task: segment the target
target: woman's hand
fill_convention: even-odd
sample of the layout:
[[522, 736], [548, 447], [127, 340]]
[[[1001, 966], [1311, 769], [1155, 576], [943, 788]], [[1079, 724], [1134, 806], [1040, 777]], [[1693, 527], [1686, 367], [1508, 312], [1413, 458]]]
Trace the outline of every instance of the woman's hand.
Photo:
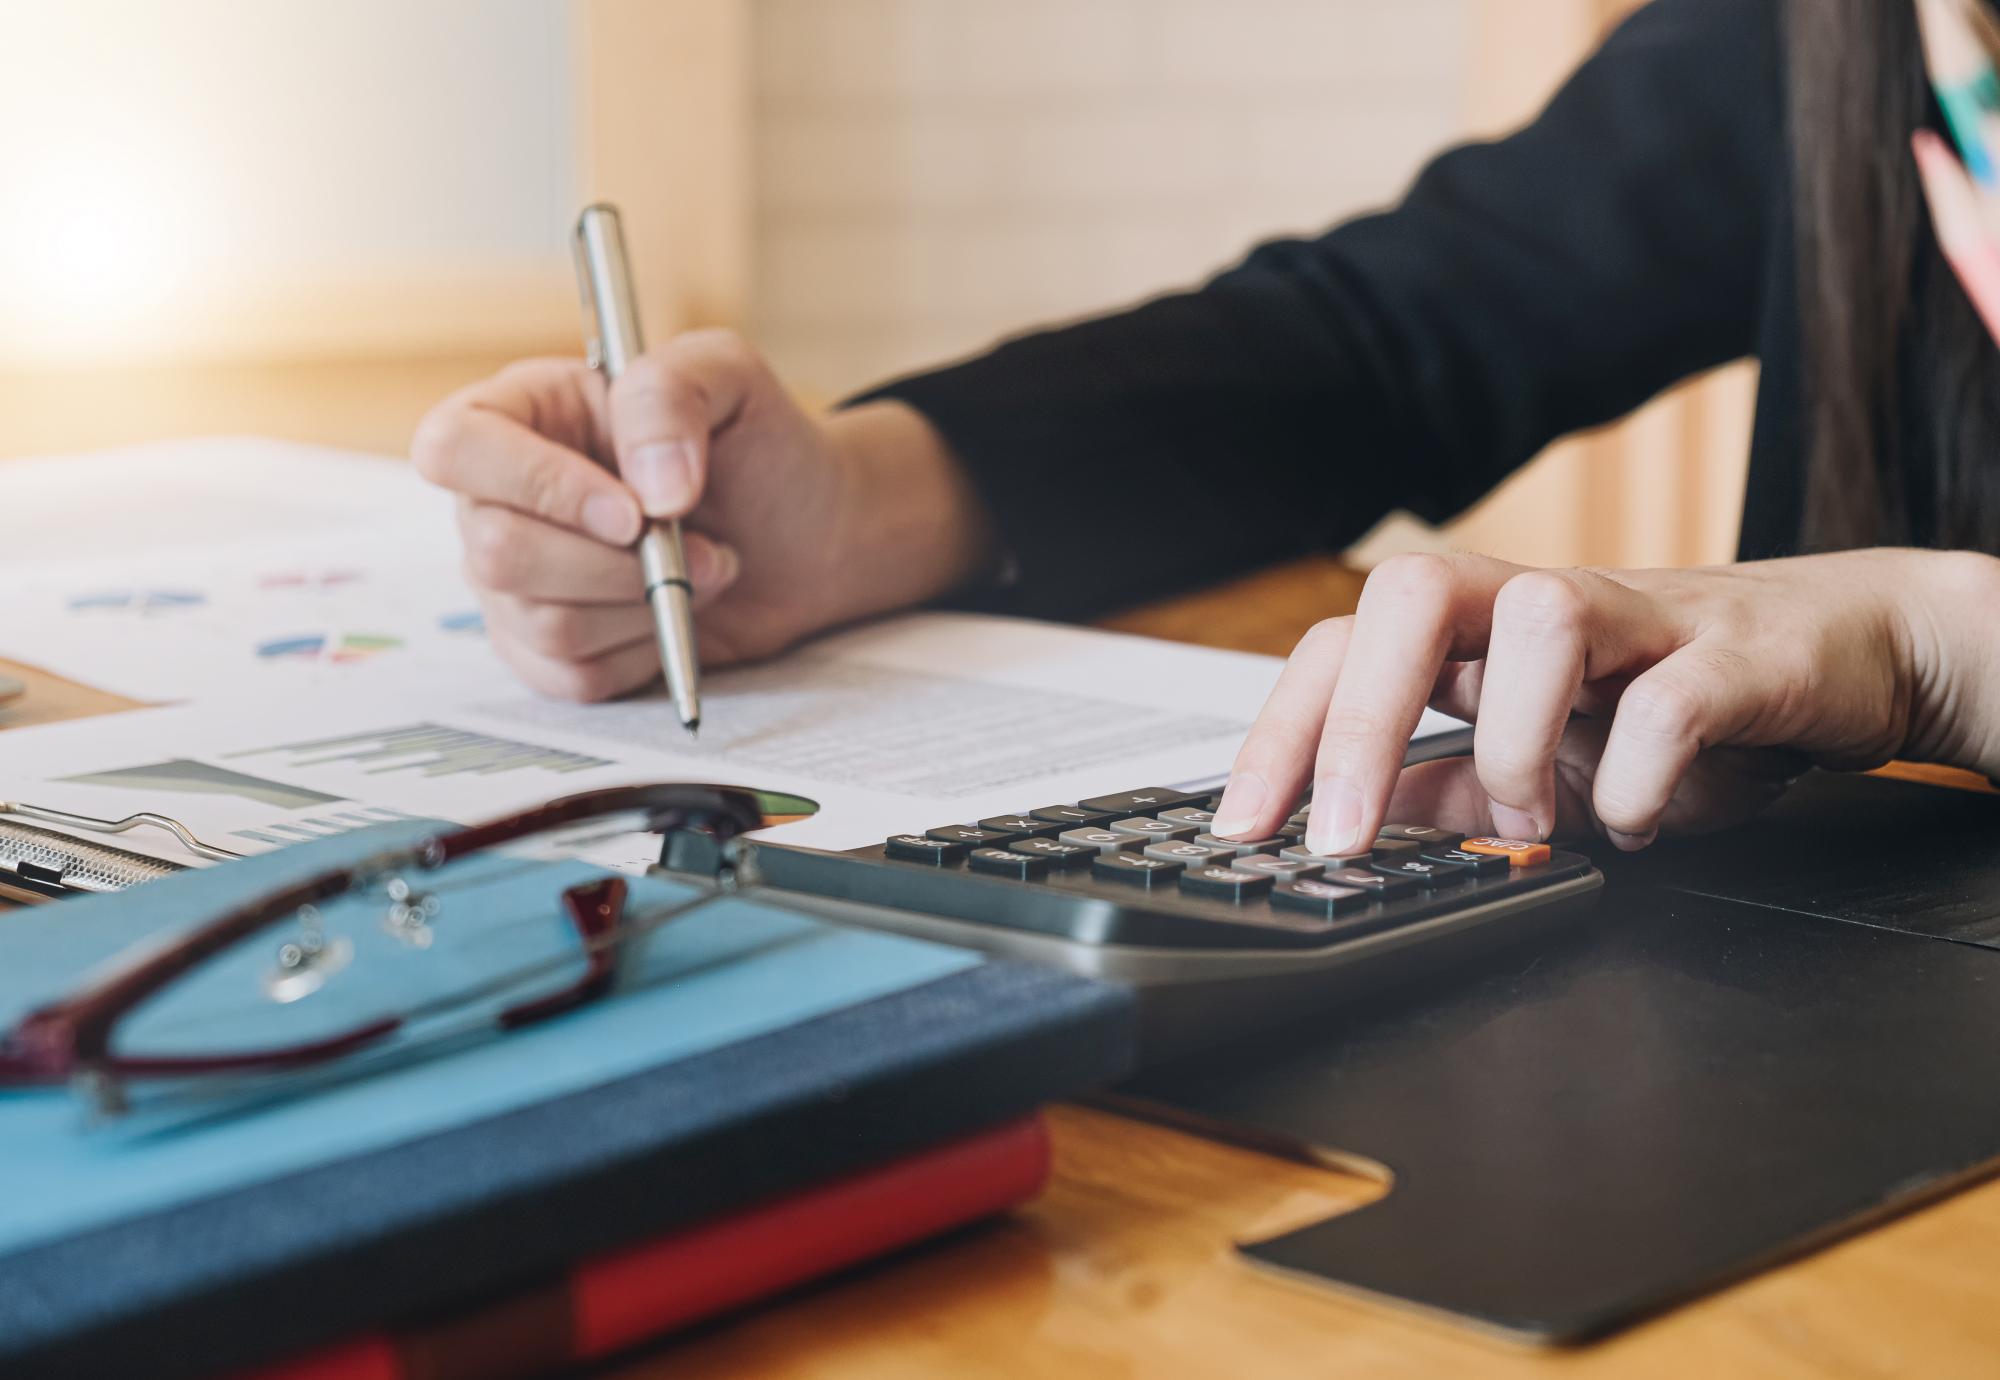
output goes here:
[[[1349, 851], [1398, 818], [1529, 839], [1595, 830], [1626, 850], [1646, 846], [1660, 830], [1693, 831], [1739, 821], [1763, 807], [1809, 765], [1863, 769], [1899, 756], [2000, 772], [2000, 560], [1980, 555], [1885, 549], [1682, 571], [1535, 570], [1480, 556], [1403, 556], [1372, 573], [1354, 616], [1318, 624], [1297, 647], [1237, 758], [1214, 828], [1218, 834], [1256, 838], [1276, 831], [1309, 780], [1315, 788], [1306, 843], [1318, 852]], [[1406, 743], [1425, 704], [1476, 722], [1474, 757], [1400, 767]]]
[[937, 597], [973, 577], [992, 560], [984, 512], [938, 433], [915, 411], [895, 403], [873, 404], [821, 419], [795, 404], [760, 358], [730, 332], [704, 331], [678, 337], [635, 362], [611, 389], [579, 360], [526, 360], [448, 398], [426, 417], [413, 440], [414, 462], [428, 479], [457, 493], [467, 572], [481, 600], [496, 649], [531, 687], [551, 696], [594, 701], [637, 688], [658, 675], [659, 661], [634, 548], [645, 517], [683, 517], [701, 658], [708, 665], [766, 656], [821, 628]]

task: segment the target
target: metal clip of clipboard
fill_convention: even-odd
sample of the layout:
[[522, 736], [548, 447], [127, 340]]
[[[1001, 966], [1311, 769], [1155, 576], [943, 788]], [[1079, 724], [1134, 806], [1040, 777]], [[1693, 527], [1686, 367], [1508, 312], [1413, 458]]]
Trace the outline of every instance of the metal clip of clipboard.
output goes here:
[[143, 812], [118, 820], [108, 820], [0, 799], [0, 895], [13, 900], [40, 901], [74, 895], [117, 891], [184, 870], [182, 865], [111, 845], [80, 839], [60, 830], [78, 830], [104, 834], [121, 834], [140, 827], [160, 828], [170, 833], [195, 856], [212, 861], [232, 860], [243, 855], [199, 840], [182, 822], [155, 812]]

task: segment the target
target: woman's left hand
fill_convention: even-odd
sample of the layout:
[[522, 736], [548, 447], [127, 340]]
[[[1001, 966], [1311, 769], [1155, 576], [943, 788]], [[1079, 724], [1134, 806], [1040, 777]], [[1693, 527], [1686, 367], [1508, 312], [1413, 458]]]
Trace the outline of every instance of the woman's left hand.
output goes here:
[[[1764, 807], [1810, 765], [1864, 769], [1900, 756], [2000, 773], [2000, 559], [1966, 553], [1882, 549], [1682, 571], [1536, 570], [1481, 556], [1408, 555], [1386, 562], [1369, 577], [1355, 615], [1318, 624], [1296, 648], [1237, 758], [1213, 828], [1217, 834], [1258, 838], [1276, 832], [1309, 780], [1315, 789], [1306, 844], [1320, 853], [1351, 851], [1393, 819], [1528, 839], [1596, 831], [1627, 850], [1646, 846], [1661, 830], [1692, 831], [1734, 823]], [[1401, 768], [1406, 743], [1425, 704], [1476, 722], [1474, 756]]]

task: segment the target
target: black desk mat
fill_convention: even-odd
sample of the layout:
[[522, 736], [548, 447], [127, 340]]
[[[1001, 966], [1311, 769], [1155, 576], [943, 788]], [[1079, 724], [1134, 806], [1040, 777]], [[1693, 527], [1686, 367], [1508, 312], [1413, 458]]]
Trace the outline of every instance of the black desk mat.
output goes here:
[[2000, 1166], [2000, 799], [1870, 778], [1812, 776], [1768, 817], [1734, 834], [1603, 861], [1608, 887], [1593, 921], [1439, 981], [1147, 1075], [1120, 1091], [1160, 1116], [1265, 1144], [1317, 1147], [1380, 1162], [1396, 1180], [1382, 1201], [1243, 1250], [1262, 1265], [1540, 1342], [1582, 1342], [1925, 1200]]

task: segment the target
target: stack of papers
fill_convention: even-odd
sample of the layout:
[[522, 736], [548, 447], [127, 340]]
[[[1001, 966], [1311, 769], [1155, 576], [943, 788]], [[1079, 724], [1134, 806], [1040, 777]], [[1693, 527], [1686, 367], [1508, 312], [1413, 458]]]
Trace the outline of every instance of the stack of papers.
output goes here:
[[[706, 675], [702, 738], [690, 742], [659, 695], [588, 707], [539, 699], [519, 686], [491, 651], [462, 577], [449, 500], [397, 463], [266, 442], [221, 441], [0, 466], [0, 512], [36, 515], [0, 542], [0, 655], [163, 707], [0, 735], [0, 797], [103, 818], [159, 810], [230, 851], [250, 854], [408, 814], [467, 822], [575, 791], [643, 781], [717, 781], [787, 791], [819, 802], [819, 814], [781, 828], [786, 841], [829, 848], [1143, 784], [1192, 784], [1220, 776], [1277, 670], [1274, 660], [1008, 619], [921, 613], [834, 635], [778, 660]], [[648, 862], [658, 842], [635, 837], [595, 846], [593, 859], [631, 869]], [[120, 837], [120, 846], [185, 863], [195, 862], [170, 835], [141, 829]], [[49, 528], [92, 534], [79, 546], [43, 540]]]
[[[149, 809], [177, 817], [208, 843], [251, 854], [409, 814], [468, 822], [576, 791], [645, 781], [710, 781], [785, 791], [819, 802], [817, 815], [773, 830], [787, 842], [832, 849], [1141, 785], [1194, 786], [1219, 780], [1281, 665], [1274, 659], [1011, 619], [920, 612], [827, 637], [775, 661], [705, 674], [702, 737], [689, 741], [662, 695], [588, 707], [539, 699], [518, 685], [486, 644], [474, 599], [460, 576], [450, 500], [396, 462], [264, 441], [224, 440], [0, 465], [0, 655], [163, 707], [0, 735], [0, 798], [109, 819]], [[629, 870], [652, 861], [658, 842], [642, 836], [594, 844], [585, 856]], [[119, 846], [184, 863], [197, 862], [168, 834], [139, 830], [120, 837]], [[1433, 715], [1421, 733], [1457, 726]]]

